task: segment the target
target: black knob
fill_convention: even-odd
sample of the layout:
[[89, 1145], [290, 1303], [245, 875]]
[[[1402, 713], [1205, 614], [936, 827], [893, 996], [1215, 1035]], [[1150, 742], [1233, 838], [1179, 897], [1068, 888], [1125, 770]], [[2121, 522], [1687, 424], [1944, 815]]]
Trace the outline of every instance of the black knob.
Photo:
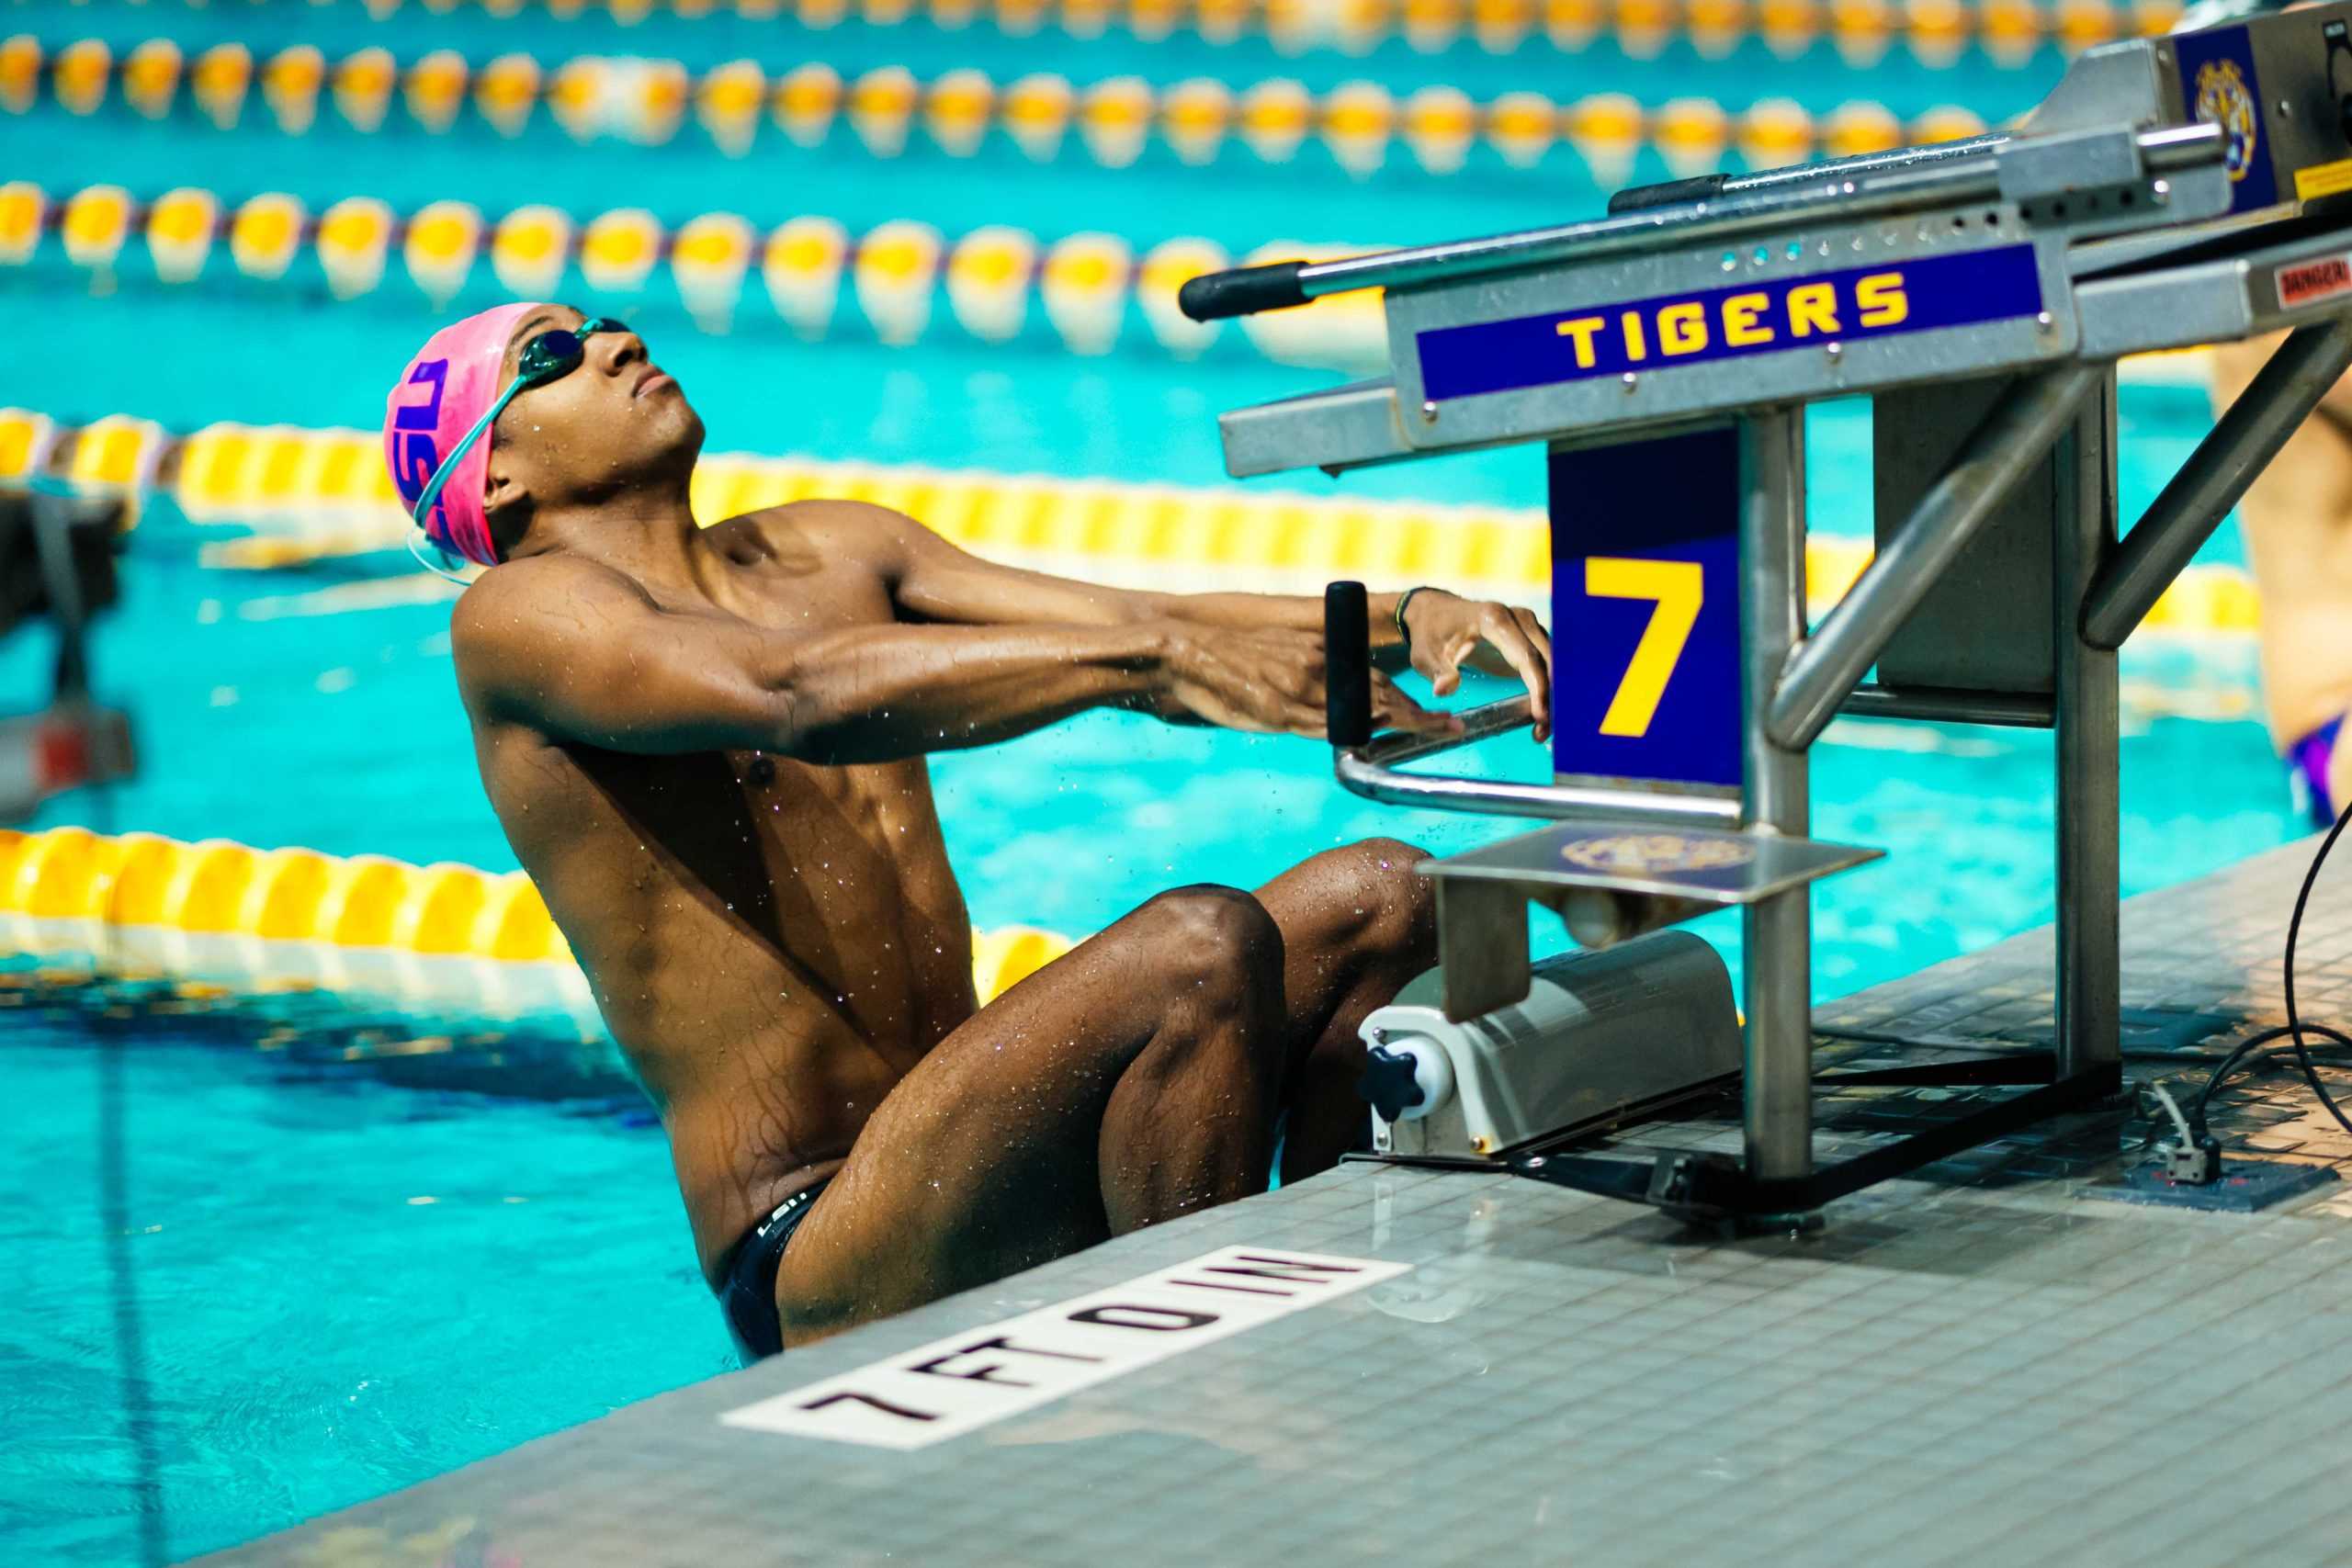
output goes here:
[[1207, 274], [1189, 279], [1180, 288], [1178, 301], [1182, 312], [1192, 320], [1204, 322], [1306, 304], [1309, 301], [1300, 281], [1305, 261], [1286, 261]]
[[1417, 1077], [1415, 1058], [1409, 1054], [1374, 1044], [1369, 1050], [1357, 1089], [1385, 1122], [1396, 1122], [1406, 1111], [1422, 1104], [1427, 1096]]
[[1606, 210], [1611, 215], [1693, 203], [1713, 198], [1721, 193], [1727, 176], [1718, 173], [1704, 175], [1620, 189], [1609, 198]]

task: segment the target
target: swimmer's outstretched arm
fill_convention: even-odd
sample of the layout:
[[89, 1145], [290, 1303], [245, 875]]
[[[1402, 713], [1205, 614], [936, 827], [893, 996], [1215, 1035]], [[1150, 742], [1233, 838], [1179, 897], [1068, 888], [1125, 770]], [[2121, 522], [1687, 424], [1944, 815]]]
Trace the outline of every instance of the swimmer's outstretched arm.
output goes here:
[[[1238, 593], [1170, 594], [1079, 582], [989, 562], [967, 554], [906, 515], [869, 502], [822, 502], [828, 507], [855, 508], [867, 525], [888, 535], [899, 557], [893, 573], [895, 598], [909, 613], [931, 620], [966, 625], [997, 625], [1045, 621], [1111, 626], [1162, 620], [1224, 633], [1249, 633], [1276, 628], [1319, 638], [1324, 620], [1321, 600], [1294, 595]], [[1515, 606], [1473, 601], [1441, 590], [1415, 594], [1410, 605], [1410, 666], [1430, 680], [1440, 696], [1457, 690], [1463, 664], [1519, 678], [1529, 690], [1537, 741], [1549, 739], [1553, 650], [1549, 634], [1532, 613]], [[1402, 667], [1406, 649], [1396, 629], [1397, 593], [1370, 595], [1368, 623], [1375, 659], [1386, 668]]]
[[[1117, 626], [867, 626], [795, 635], [719, 613], [667, 611], [625, 576], [583, 560], [548, 558], [511, 562], [470, 587], [452, 616], [453, 647], [467, 703], [478, 717], [524, 724], [553, 738], [632, 753], [673, 754], [724, 749], [761, 750], [827, 764], [882, 761], [1008, 739], [1091, 707], [1125, 707], [1182, 722], [1320, 737], [1324, 725], [1320, 643], [1299, 634], [1266, 631], [1207, 640], [1163, 619]], [[1383, 681], [1375, 682], [1375, 716], [1391, 726], [1443, 729], [1453, 721], [1425, 712]]]

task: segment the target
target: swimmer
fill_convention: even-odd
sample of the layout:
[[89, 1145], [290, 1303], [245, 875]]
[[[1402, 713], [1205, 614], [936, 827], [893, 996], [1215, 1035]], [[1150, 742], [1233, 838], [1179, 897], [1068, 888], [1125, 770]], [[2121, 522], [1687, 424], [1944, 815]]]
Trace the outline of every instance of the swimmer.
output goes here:
[[[2285, 762], [2297, 801], [2316, 829], [2329, 828], [2352, 787], [2352, 746], [2339, 743], [2347, 711], [2352, 711], [2352, 377], [2337, 383], [2248, 490], [2237, 510], [2261, 604], [2259, 650], [2261, 682], [2271, 736]], [[2212, 394], [2217, 413], [2241, 394], [2281, 340], [2275, 336], [2212, 349]]]
[[[1281, 1121], [1283, 1180], [1326, 1169], [1363, 1134], [1359, 1021], [1434, 962], [1433, 898], [1410, 845], [1375, 839], [1315, 855], [1253, 890], [1195, 885], [1160, 894], [989, 1004], [976, 1006], [967, 916], [930, 791], [926, 754], [1005, 740], [1095, 707], [1249, 732], [1323, 736], [1320, 601], [1263, 595], [1137, 593], [982, 562], [889, 508], [809, 499], [697, 527], [687, 501], [704, 425], [629, 328], [561, 306], [518, 303], [485, 311], [433, 336], [388, 399], [387, 463], [431, 542], [487, 567], [453, 610], [453, 653], [485, 792], [587, 976], [604, 1019], [661, 1111], [701, 1267], [747, 1354], [775, 1353], [1267, 1186]], [[1539, 740], [1549, 731], [1550, 640], [1531, 614], [1430, 589], [1374, 598], [1376, 652], [1455, 691], [1464, 662], [1517, 675], [1532, 693]], [[1419, 731], [1455, 729], [1379, 674], [1373, 697], [1379, 724]]]

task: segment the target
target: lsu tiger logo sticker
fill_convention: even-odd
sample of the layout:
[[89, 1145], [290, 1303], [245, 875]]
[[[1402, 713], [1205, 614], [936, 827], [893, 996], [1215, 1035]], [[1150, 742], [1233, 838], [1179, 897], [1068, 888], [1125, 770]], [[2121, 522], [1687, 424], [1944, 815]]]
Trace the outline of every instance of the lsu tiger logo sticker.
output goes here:
[[2252, 168], [2258, 138], [2258, 111], [2244, 73], [2235, 60], [2223, 59], [2208, 62], [2196, 72], [2194, 112], [2198, 119], [2221, 125], [2226, 136], [2225, 165], [2233, 184], [2245, 181]]

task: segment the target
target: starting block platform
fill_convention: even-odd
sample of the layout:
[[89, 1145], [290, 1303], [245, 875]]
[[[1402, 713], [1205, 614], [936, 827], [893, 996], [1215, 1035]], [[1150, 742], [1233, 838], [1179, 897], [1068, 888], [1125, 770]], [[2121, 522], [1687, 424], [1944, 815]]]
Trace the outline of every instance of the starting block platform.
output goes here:
[[[744, 1562], [1123, 1564], [1575, 1562], [1614, 1564], [2081, 1563], [2221, 1564], [2341, 1562], [2352, 1537], [2352, 1187], [2332, 1181], [2256, 1214], [2141, 1206], [2096, 1197], [2161, 1129], [2141, 1092], [2137, 1109], [2052, 1120], [1837, 1201], [1823, 1230], [1742, 1235], [1687, 1227], [1662, 1213], [1505, 1174], [1354, 1163], [1290, 1189], [1193, 1216], [671, 1394], [204, 1562], [300, 1565], [357, 1562], [631, 1568]], [[2192, 1092], [2233, 1043], [2280, 1019], [2279, 942], [2311, 841], [2123, 907], [2122, 1055], [2127, 1079]], [[1845, 1069], [2048, 1047], [2053, 1029], [2052, 934], [2044, 930], [1815, 1010], [1817, 1065]], [[2272, 1069], [2237, 1077], [2214, 1100], [2213, 1124], [2233, 1158], [2342, 1169], [2352, 1145], [2296, 1077]], [[1822, 1099], [1815, 1156], [1858, 1152], [1961, 1111], [1971, 1090], [1876, 1085]], [[2311, 1021], [2341, 1023], [2352, 996], [2352, 904], [2322, 886], [2302, 930], [2298, 998]], [[1734, 1096], [1627, 1132], [1649, 1145], [1737, 1149], [1740, 1106]], [[954, 1431], [904, 1437], [919, 1402]], [[777, 1430], [838, 1417], [850, 1441]], [[2352, 1096], [2352, 1068], [2324, 1054], [2322, 1074]]]

